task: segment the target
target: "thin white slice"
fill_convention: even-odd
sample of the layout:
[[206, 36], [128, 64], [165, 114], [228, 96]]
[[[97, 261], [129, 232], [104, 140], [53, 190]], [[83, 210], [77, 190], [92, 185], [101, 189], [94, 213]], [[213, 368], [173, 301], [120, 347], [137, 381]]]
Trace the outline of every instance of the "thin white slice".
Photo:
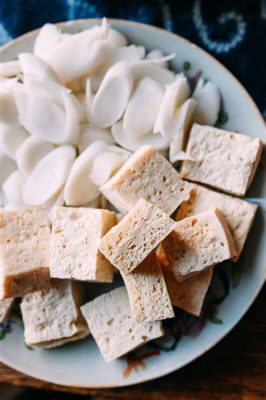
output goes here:
[[0, 153], [6, 154], [8, 156], [13, 159], [15, 159], [15, 154], [18, 148], [24, 141], [28, 136], [28, 134], [24, 128], [20, 126], [12, 126], [4, 124], [0, 124]]
[[33, 205], [40, 205], [53, 197], [57, 193], [58, 193], [65, 183], [76, 156], [76, 152], [74, 148], [65, 144], [55, 149], [46, 155], [36, 166], [29, 177], [23, 191], [23, 196], [25, 203]]
[[47, 60], [49, 55], [54, 48], [59, 44], [62, 39], [62, 35], [56, 25], [50, 24], [48, 23], [43, 26], [40, 30], [35, 41], [33, 52], [35, 55], [45, 60]]
[[8, 124], [12, 126], [18, 124], [18, 115], [17, 108], [15, 100], [12, 90], [3, 89], [1, 90], [0, 91], [0, 123], [3, 123]]
[[72, 167], [65, 185], [64, 193], [64, 197], [66, 205], [73, 206], [80, 206], [85, 205], [89, 202], [97, 197], [99, 193], [97, 186], [93, 183], [89, 177], [89, 174], [91, 170], [94, 158], [98, 155], [105, 151], [107, 148], [107, 144], [101, 141], [97, 141], [89, 146], [75, 161]]
[[64, 86], [48, 80], [42, 78], [27, 76], [24, 82], [24, 86], [27, 92], [31, 95], [35, 94], [35, 93], [44, 95], [48, 97], [58, 105], [58, 106], [63, 107], [63, 102], [62, 93], [67, 94], [65, 95], [72, 94], [70, 90]]
[[17, 60], [14, 60], [12, 61], [1, 62], [0, 65], [0, 76], [5, 77], [10, 77], [18, 75], [22, 71], [21, 68], [20, 62]]
[[111, 177], [124, 163], [128, 158], [128, 154], [127, 156], [113, 152], [109, 150], [102, 153], [95, 157], [92, 166], [89, 176], [92, 182], [97, 186], [101, 186], [108, 181]]
[[168, 149], [170, 144], [167, 138], [164, 137], [160, 134], [154, 134], [151, 132], [143, 136], [139, 137], [134, 137], [127, 135], [124, 131], [122, 122], [118, 122], [111, 127], [112, 134], [117, 144], [131, 151], [135, 151], [142, 146], [149, 144], [156, 148], [159, 151]]
[[85, 125], [81, 125], [81, 132], [78, 144], [78, 149], [80, 154], [81, 153], [90, 145], [94, 142], [99, 140], [104, 142], [107, 144], [114, 144], [115, 142], [109, 130], [104, 128], [100, 128], [89, 124], [83, 124]]
[[175, 114], [178, 109], [186, 100], [190, 94], [190, 90], [187, 78], [183, 74], [179, 74], [174, 82], [166, 87], [166, 90], [163, 97], [158, 115], [155, 124], [154, 129], [154, 133], [160, 133], [171, 141], [174, 141], [176, 135], [176, 131]]
[[21, 67], [24, 76], [29, 75], [40, 78], [52, 81], [58, 83], [60, 83], [59, 77], [57, 76], [55, 72], [51, 67], [46, 61], [31, 53], [20, 53], [18, 57]]
[[[147, 54], [146, 59], [152, 60], [156, 60], [164, 57], [164, 55], [162, 51], [158, 49], [156, 49], [151, 51]], [[168, 62], [166, 61], [160, 61], [162, 62], [158, 62], [156, 65], [163, 68], [168, 68]]]
[[2, 184], [17, 167], [15, 162], [5, 154], [0, 154], [0, 187]]
[[13, 206], [18, 207], [25, 205], [22, 194], [26, 181], [24, 177], [19, 170], [14, 170], [11, 174], [3, 184], [2, 187], [4, 193], [6, 198], [7, 202], [12, 204]]
[[201, 89], [199, 89], [193, 94], [193, 98], [197, 99], [197, 104], [193, 118], [194, 122], [202, 125], [206, 125], [213, 126], [216, 124], [221, 105], [221, 99], [220, 94], [218, 88], [215, 84], [211, 82], [207, 82]]
[[125, 112], [123, 119], [123, 127], [126, 134], [136, 137], [139, 137], [144, 135], [151, 131], [152, 131], [156, 118], [157, 117], [164, 92], [162, 85], [148, 77], [144, 77], [138, 84], [133, 94], [130, 99]]
[[15, 157], [18, 167], [24, 176], [30, 175], [33, 170], [40, 160], [55, 148], [51, 143], [47, 142], [40, 138], [33, 136], [29, 136], [21, 145], [16, 152]]

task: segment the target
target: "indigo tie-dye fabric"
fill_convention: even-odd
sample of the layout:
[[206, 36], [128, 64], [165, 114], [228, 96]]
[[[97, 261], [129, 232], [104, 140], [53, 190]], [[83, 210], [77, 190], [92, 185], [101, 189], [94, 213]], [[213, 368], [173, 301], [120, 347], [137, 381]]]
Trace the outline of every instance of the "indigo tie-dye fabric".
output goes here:
[[133, 20], [156, 25], [177, 33], [191, 40], [211, 53], [230, 69], [244, 85], [251, 94], [266, 118], [266, 97], [264, 91], [266, 87], [266, 75], [265, 71], [266, 55], [266, 0], [147, 0], [130, 0], [126, 1], [120, 0], [0, 0], [0, 45], [30, 30], [40, 27], [47, 22], [55, 22], [83, 18], [90, 18], [103, 16]]

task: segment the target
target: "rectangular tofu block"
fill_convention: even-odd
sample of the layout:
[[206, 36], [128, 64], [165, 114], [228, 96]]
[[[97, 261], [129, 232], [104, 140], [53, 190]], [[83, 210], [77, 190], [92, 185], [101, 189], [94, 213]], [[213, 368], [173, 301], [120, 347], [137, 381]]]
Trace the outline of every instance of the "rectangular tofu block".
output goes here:
[[183, 200], [187, 200], [189, 196], [190, 187], [188, 183], [182, 180], [177, 172], [167, 160], [161, 155], [151, 145], [145, 145], [134, 153], [111, 179], [100, 188], [101, 191], [104, 195], [119, 211], [124, 212], [130, 211], [137, 203], [140, 199], [144, 199], [149, 202], [155, 205], [169, 215], [173, 213]]
[[169, 260], [175, 277], [177, 281], [181, 281], [187, 278], [191, 275], [199, 272], [209, 267], [231, 258], [236, 255], [235, 245], [231, 234], [225, 219], [221, 211], [217, 209], [215, 209], [193, 215], [195, 216], [185, 218], [177, 223], [176, 227], [170, 234], [161, 244]]
[[38, 208], [23, 209], [8, 211], [0, 210], [0, 299], [19, 297], [31, 292], [45, 288], [49, 286], [50, 273], [49, 272], [49, 254], [50, 232], [49, 222], [44, 211]]
[[64, 280], [51, 280], [51, 288], [26, 295], [22, 300], [21, 307], [22, 316], [24, 324], [24, 331], [25, 341], [27, 345], [33, 348], [37, 348], [41, 347], [50, 348], [59, 346], [69, 342], [78, 340], [87, 336], [89, 332], [86, 322], [80, 312], [80, 307], [82, 303], [81, 291], [78, 283]]
[[183, 161], [181, 172], [181, 177], [193, 181], [206, 184], [225, 192], [238, 196], [244, 196], [254, 177], [261, 155], [263, 147], [262, 141], [248, 136], [211, 127], [194, 124], [191, 130], [186, 151], [194, 160], [192, 161]]
[[106, 362], [110, 362], [145, 344], [149, 341], [155, 339], [164, 335], [163, 327], [160, 321], [151, 321], [136, 322], [132, 315], [127, 291], [125, 287], [120, 287], [100, 296], [81, 307], [81, 311], [87, 322], [91, 333], [95, 340]]
[[176, 224], [170, 217], [161, 210], [150, 203], [142, 199], [137, 204], [125, 217], [102, 238], [99, 248], [105, 257], [118, 269], [125, 274], [127, 274], [136, 268], [146, 257], [174, 228]]
[[217, 208], [221, 210], [227, 222], [233, 237], [235, 244], [237, 256], [232, 259], [236, 262], [240, 255], [252, 224], [257, 210], [257, 205], [231, 196], [208, 189], [200, 185], [193, 184], [192, 190], [190, 194], [190, 199], [182, 203], [176, 214], [176, 220], [180, 220], [186, 217], [194, 215], [201, 212], [206, 211], [211, 208]]
[[167, 290], [161, 267], [156, 255], [153, 251], [145, 259], [140, 265], [127, 275], [123, 273], [122, 274], [128, 293], [133, 317], [138, 321], [152, 321], [161, 320], [174, 317], [174, 313]]
[[12, 307], [14, 300], [15, 299], [5, 299], [0, 301], [0, 323], [4, 321], [4, 320], [8, 315]]
[[101, 209], [85, 208], [59, 207], [54, 211], [51, 239], [51, 256], [50, 265], [51, 277], [63, 279], [72, 279], [84, 281], [112, 282], [113, 278], [113, 267], [107, 259], [99, 252], [98, 247], [101, 239], [116, 223], [116, 218], [115, 213]]

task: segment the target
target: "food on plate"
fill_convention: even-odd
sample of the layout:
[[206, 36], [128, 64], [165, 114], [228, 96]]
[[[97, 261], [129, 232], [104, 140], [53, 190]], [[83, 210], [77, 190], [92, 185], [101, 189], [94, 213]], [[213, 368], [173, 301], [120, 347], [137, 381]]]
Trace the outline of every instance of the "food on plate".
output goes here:
[[14, 299], [10, 298], [11, 299], [0, 300], [0, 322], [1, 324], [8, 315], [11, 309], [14, 302]]
[[254, 177], [259, 162], [263, 147], [263, 142], [259, 139], [255, 139], [242, 134], [226, 131], [208, 126], [202, 126], [195, 123], [191, 130], [186, 150], [186, 152], [193, 157], [193, 161], [187, 160], [183, 162], [181, 172], [181, 177], [193, 181], [211, 186], [225, 192], [238, 196], [244, 196]]
[[151, 252], [134, 270], [127, 274], [121, 273], [128, 292], [133, 317], [138, 321], [152, 321], [161, 320], [174, 317], [174, 313], [166, 286], [163, 274], [155, 252]]
[[107, 259], [98, 251], [98, 246], [101, 239], [116, 223], [116, 217], [114, 213], [107, 210], [87, 208], [57, 207], [54, 211], [52, 223], [51, 241], [50, 248], [50, 269], [51, 277], [63, 279], [74, 279], [84, 281], [113, 282], [113, 267]]
[[172, 165], [151, 146], [147, 145], [142, 147], [133, 154], [116, 174], [100, 188], [105, 197], [118, 209], [122, 212], [126, 212], [133, 208], [140, 199], [144, 199], [160, 208], [170, 216], [182, 202], [189, 199], [190, 188], [190, 184], [181, 179], [179, 175]]
[[193, 184], [189, 200], [183, 202], [177, 211], [176, 216], [176, 220], [180, 220], [187, 217], [206, 211], [211, 207], [220, 209], [224, 215], [233, 237], [237, 254], [233, 260], [237, 261], [242, 251], [245, 242], [251, 227], [258, 207], [256, 204], [221, 193], [212, 190], [197, 184]]
[[141, 199], [129, 213], [100, 240], [99, 249], [104, 256], [118, 269], [125, 274], [127, 274], [134, 270], [148, 255], [174, 228], [177, 224], [160, 209], [143, 199]]
[[85, 338], [89, 333], [87, 325], [80, 311], [80, 307], [83, 302], [80, 289], [77, 282], [66, 281], [62, 280], [51, 280], [50, 288], [30, 293], [23, 297], [21, 304], [21, 309], [24, 326], [24, 331], [25, 341], [28, 346], [33, 348], [37, 348], [41, 347], [50, 348], [62, 345], [66, 343]]
[[209, 267], [236, 256], [235, 244], [226, 221], [222, 213], [219, 209], [210, 210], [200, 213], [194, 215], [177, 222], [173, 231], [162, 241], [161, 245], [169, 260], [174, 274], [177, 281], [181, 281], [184, 279]]
[[127, 292], [125, 287], [120, 287], [98, 297], [81, 307], [81, 311], [88, 324], [89, 329], [97, 344], [106, 362], [110, 362], [119, 357], [156, 338], [163, 336], [164, 332], [162, 325], [160, 321], [149, 321], [137, 322], [132, 315]]
[[8, 211], [0, 210], [0, 257], [1, 261], [0, 282], [0, 299], [3, 299], [22, 296], [28, 293], [49, 287], [50, 274], [49, 271], [49, 259], [50, 229], [49, 222], [44, 212], [36, 207], [31, 209], [13, 210]]

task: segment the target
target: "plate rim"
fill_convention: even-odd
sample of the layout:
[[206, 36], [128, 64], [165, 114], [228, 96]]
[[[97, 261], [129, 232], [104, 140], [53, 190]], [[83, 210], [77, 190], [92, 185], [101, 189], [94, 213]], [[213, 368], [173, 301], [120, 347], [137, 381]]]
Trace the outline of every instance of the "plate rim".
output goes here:
[[[55, 379], [51, 380], [26, 372], [21, 368], [17, 367], [11, 362], [4, 360], [0, 353], [0, 362], [13, 369], [34, 379], [42, 380], [44, 382], [54, 384], [63, 387], [68, 387], [84, 389], [110, 389], [126, 387], [145, 383], [173, 373], [183, 368], [193, 362], [213, 348], [233, 330], [248, 311], [258, 296], [266, 280], [266, 265], [264, 277], [254, 292], [245, 308], [242, 309], [235, 321], [226, 328], [223, 333], [218, 336], [212, 343], [203, 348], [192, 356], [190, 360], [186, 360], [177, 367], [170, 366], [163, 371], [155, 371], [152, 377], [142, 378], [129, 383], [123, 382], [116, 384], [83, 386], [83, 385], [62, 384]], [[263, 117], [257, 105], [247, 90], [235, 76], [219, 61], [212, 55], [196, 44], [174, 32], [170, 32], [162, 28], [153, 25], [140, 22], [114, 18], [107, 18], [108, 23], [112, 24], [129, 25], [142, 28], [151, 31], [155, 31], [174, 38], [182, 42], [186, 45], [193, 45], [205, 58], [209, 58], [211, 63], [213, 63], [232, 79], [241, 91], [255, 111], [257, 117], [260, 121], [265, 130], [265, 143], [266, 141], [266, 125]], [[0, 54], [16, 44], [37, 34], [41, 28], [37, 28], [17, 37], [0, 47]], [[62, 28], [64, 28], [72, 25], [89, 22], [93, 24], [100, 24], [103, 18], [83, 18], [55, 23], [52, 24]]]

